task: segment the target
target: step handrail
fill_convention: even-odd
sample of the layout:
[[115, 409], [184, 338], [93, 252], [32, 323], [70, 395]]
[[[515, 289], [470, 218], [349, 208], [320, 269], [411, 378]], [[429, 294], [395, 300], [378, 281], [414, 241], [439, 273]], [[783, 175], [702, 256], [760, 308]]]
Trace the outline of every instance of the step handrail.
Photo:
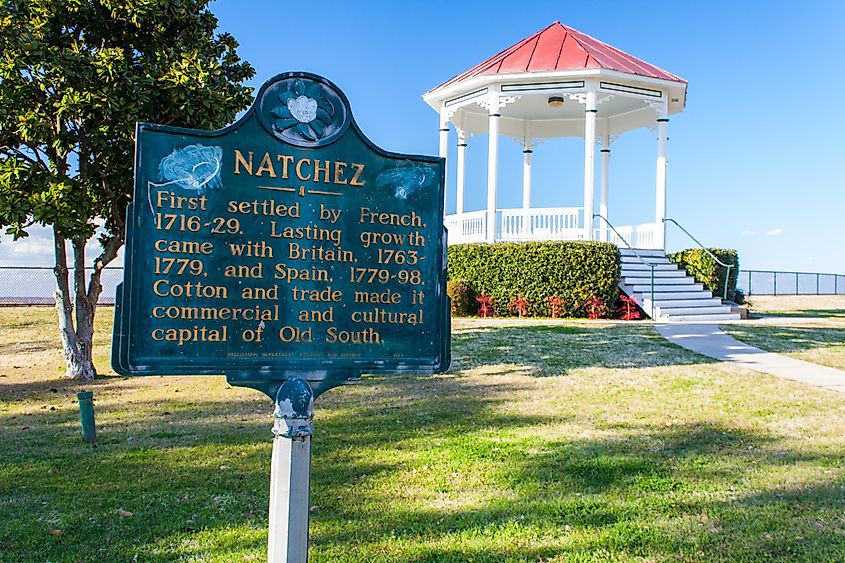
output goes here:
[[656, 265], [646, 262], [638, 253], [606, 218], [600, 214], [593, 214], [593, 218], [599, 218], [605, 222], [616, 235], [635, 256], [640, 262], [650, 268], [651, 274], [650, 278], [651, 316], [652, 320], [655, 320], [655, 281], [655, 269]]
[[667, 217], [662, 219], [663, 223], [670, 222], [677, 226], [681, 230], [703, 250], [719, 265], [726, 268], [726, 275], [723, 300], [727, 300], [727, 294], [731, 269], [737, 265], [735, 264], [725, 264], [717, 257], [697, 239], [675, 220]]

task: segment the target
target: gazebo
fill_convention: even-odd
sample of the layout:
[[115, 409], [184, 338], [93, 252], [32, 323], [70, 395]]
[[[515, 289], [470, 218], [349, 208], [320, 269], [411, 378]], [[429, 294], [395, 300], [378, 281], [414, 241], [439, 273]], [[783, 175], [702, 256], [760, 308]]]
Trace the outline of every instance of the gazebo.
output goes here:
[[[440, 113], [440, 157], [447, 154], [451, 123], [457, 132], [456, 214], [445, 217], [450, 243], [557, 240], [598, 240], [620, 244], [618, 233], [634, 248], [664, 249], [666, 206], [666, 159], [669, 116], [685, 109], [687, 81], [560, 23], [556, 22], [424, 94], [423, 100]], [[608, 172], [612, 142], [623, 132], [646, 127], [656, 128], [656, 206], [654, 219], [644, 224], [608, 227]], [[542, 140], [559, 137], [584, 137], [583, 207], [531, 208], [531, 172], [533, 147]], [[499, 139], [502, 134], [518, 141], [523, 149], [522, 208], [511, 209], [497, 208]], [[467, 140], [474, 133], [488, 133], [487, 208], [471, 212], [464, 209], [465, 169]], [[595, 210], [596, 151], [601, 155], [598, 214]]]

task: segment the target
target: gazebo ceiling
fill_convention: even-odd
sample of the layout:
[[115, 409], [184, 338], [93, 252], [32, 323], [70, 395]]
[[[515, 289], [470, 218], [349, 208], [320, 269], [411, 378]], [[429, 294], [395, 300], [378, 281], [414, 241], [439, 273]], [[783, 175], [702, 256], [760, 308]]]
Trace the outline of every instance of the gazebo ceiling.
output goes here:
[[[531, 137], [540, 138], [576, 136], [582, 136], [584, 131], [584, 106], [564, 93], [564, 105], [555, 108], [548, 104], [548, 95], [526, 95], [519, 97], [505, 107], [499, 110], [501, 114], [500, 133], [515, 139], [523, 138], [528, 132]], [[641, 100], [634, 98], [599, 94], [599, 99], [602, 103], [598, 106], [599, 133], [603, 133], [603, 118], [608, 118], [609, 134], [616, 134], [636, 128], [649, 126], [654, 123], [655, 112]], [[483, 107], [475, 103], [462, 106], [453, 118], [456, 125], [465, 131], [479, 133], [487, 131], [488, 121], [488, 111]], [[526, 122], [530, 122], [530, 131], [525, 130]]]
[[[497, 113], [501, 114], [501, 134], [516, 138], [525, 136], [530, 126], [530, 137], [579, 136], [583, 134], [584, 106], [579, 103], [579, 96], [589, 89], [597, 93], [599, 130], [613, 135], [654, 124], [656, 105], [665, 104], [667, 114], [681, 112], [685, 106], [687, 82], [681, 78], [558, 22], [554, 23], [424, 94], [423, 98], [431, 107], [446, 114], [457, 127], [468, 132], [487, 132], [490, 94], [499, 94], [501, 101]], [[564, 97], [564, 105], [553, 107], [548, 104], [549, 96]]]

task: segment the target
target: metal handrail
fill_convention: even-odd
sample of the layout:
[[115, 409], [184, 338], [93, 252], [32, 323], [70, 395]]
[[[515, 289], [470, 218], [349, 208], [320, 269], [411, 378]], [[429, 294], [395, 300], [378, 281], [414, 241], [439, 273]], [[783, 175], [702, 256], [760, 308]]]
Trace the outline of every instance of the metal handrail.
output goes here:
[[650, 268], [651, 274], [650, 279], [651, 283], [650, 287], [651, 307], [651, 318], [655, 320], [655, 285], [654, 281], [655, 277], [655, 270], [656, 264], [647, 263], [609, 221], [609, 220], [600, 214], [593, 214], [593, 218], [599, 218], [605, 222], [616, 235], [635, 256], [639, 261]]
[[735, 264], [725, 264], [719, 259], [697, 239], [675, 220], [671, 218], [662, 218], [663, 223], [669, 222], [673, 223], [680, 229], [690, 238], [718, 264], [726, 268], [726, 275], [723, 300], [727, 300], [727, 294], [731, 269], [737, 265]]

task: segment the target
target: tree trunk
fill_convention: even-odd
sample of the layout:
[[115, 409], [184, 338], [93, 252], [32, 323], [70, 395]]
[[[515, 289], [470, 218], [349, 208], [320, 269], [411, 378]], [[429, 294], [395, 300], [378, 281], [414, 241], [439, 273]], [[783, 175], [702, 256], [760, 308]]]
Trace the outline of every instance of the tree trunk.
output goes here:
[[[66, 376], [70, 379], [81, 381], [92, 381], [97, 376], [92, 356], [93, 346], [93, 325], [96, 302], [92, 305], [85, 290], [84, 249], [85, 240], [77, 239], [73, 240], [74, 266], [74, 295], [71, 296], [66, 254], [66, 244], [63, 238], [54, 233], [55, 265], [54, 272], [57, 283], [57, 288], [55, 301], [58, 314], [59, 331], [66, 363]], [[74, 308], [76, 312], [74, 325]]]
[[93, 342], [95, 313], [99, 297], [102, 291], [101, 277], [103, 270], [116, 256], [123, 243], [121, 236], [110, 235], [101, 237], [102, 251], [99, 257], [95, 260], [86, 286], [85, 267], [85, 246], [87, 241], [80, 237], [73, 239], [72, 244], [74, 267], [74, 291], [71, 295], [66, 253], [66, 240], [54, 232], [55, 267], [54, 272], [57, 283], [55, 301], [58, 314], [58, 323], [67, 369], [66, 374], [68, 378], [80, 381], [92, 381], [96, 376], [96, 369], [93, 363]]

